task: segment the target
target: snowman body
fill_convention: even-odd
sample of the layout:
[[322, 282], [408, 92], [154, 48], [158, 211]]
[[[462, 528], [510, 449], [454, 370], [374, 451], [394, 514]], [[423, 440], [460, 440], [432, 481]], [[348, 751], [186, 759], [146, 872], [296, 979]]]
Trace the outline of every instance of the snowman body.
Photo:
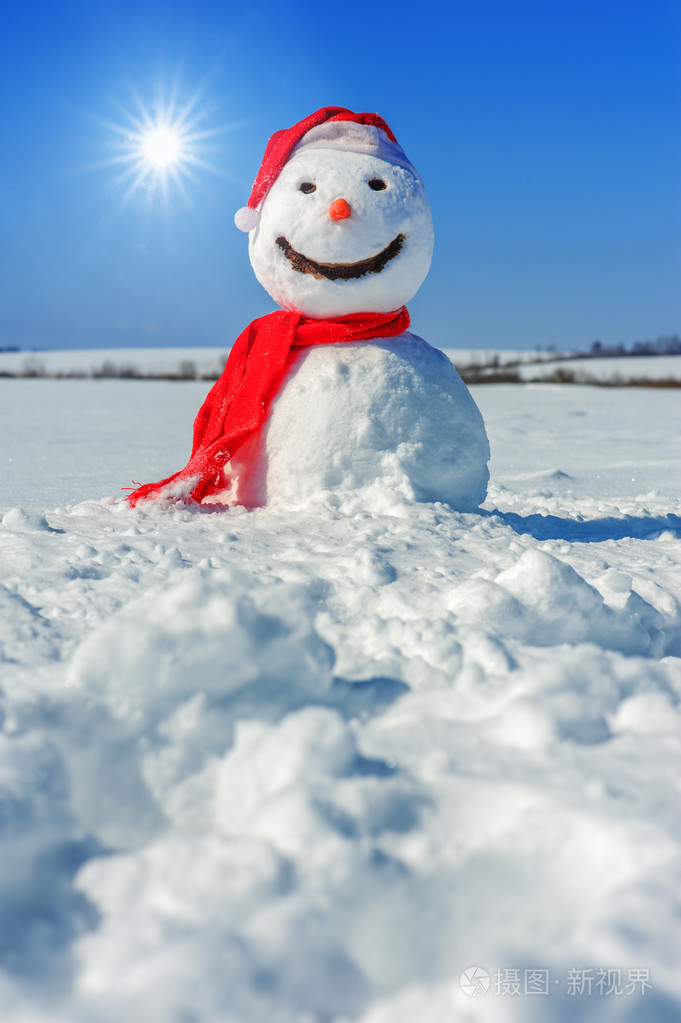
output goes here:
[[296, 507], [321, 498], [348, 512], [359, 505], [387, 510], [397, 501], [444, 502], [461, 511], [475, 510], [486, 497], [489, 450], [482, 417], [471, 395], [446, 356], [409, 331], [396, 337], [362, 342], [323, 345], [295, 350], [264, 426], [249, 438], [229, 463], [227, 474], [230, 484], [228, 501], [249, 507], [281, 504]]
[[[293, 348], [264, 424], [234, 454], [224, 472], [229, 490], [220, 499], [249, 506], [280, 503], [297, 506], [323, 496], [342, 506], [356, 498], [391, 494], [413, 501], [443, 501], [460, 511], [473, 510], [486, 498], [489, 449], [482, 418], [470, 393], [445, 355], [408, 331], [395, 337]], [[415, 294], [430, 268], [433, 243], [432, 218], [422, 182], [398, 145], [393, 146], [380, 129], [345, 123], [312, 128], [295, 149], [260, 205], [258, 223], [249, 236], [249, 254], [257, 279], [281, 307], [313, 319], [332, 319], [358, 313], [398, 311]]]

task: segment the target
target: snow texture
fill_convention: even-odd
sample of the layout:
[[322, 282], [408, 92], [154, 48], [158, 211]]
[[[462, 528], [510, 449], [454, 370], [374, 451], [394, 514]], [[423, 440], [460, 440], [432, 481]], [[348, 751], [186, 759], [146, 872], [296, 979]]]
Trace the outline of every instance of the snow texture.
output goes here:
[[489, 447], [481, 414], [468, 390], [445, 355], [408, 332], [398, 338], [312, 347], [299, 352], [291, 363], [263, 428], [242, 446], [228, 465], [232, 483], [229, 501], [252, 507], [274, 502], [296, 507], [315, 501], [333, 502], [345, 514], [360, 502], [362, 507], [392, 505], [399, 496], [408, 501], [444, 501], [461, 512], [476, 509], [485, 499], [488, 477]]
[[[228, 350], [213, 347], [181, 348], [159, 348], [126, 349], [75, 349], [32, 352], [22, 351], [0, 351], [0, 376], [18, 376], [179, 377], [184, 379], [217, 377], [223, 370]], [[557, 369], [572, 372], [577, 380], [584, 383], [595, 381], [606, 384], [625, 384], [630, 380], [669, 381], [681, 382], [681, 359], [678, 355], [630, 356], [610, 356], [606, 358], [558, 358], [550, 353], [531, 350], [460, 349], [447, 346], [447, 338], [429, 339], [441, 347], [460, 373], [465, 373], [471, 366], [494, 372], [510, 365], [522, 380], [550, 377]]]
[[[480, 512], [462, 513], [443, 503], [410, 501], [386, 481], [381, 502], [328, 498], [301, 508], [181, 508], [151, 503], [134, 510], [115, 495], [129, 480], [181, 465], [187, 446], [186, 425], [206, 388], [197, 382], [0, 380], [0, 422], [5, 438], [0, 530], [0, 906], [0, 1017], [4, 1023], [410, 1023], [570, 1023], [577, 1020], [670, 1023], [680, 1016], [681, 821], [678, 813], [681, 679], [681, 519], [678, 513], [681, 413], [675, 394], [542, 385], [476, 389], [492, 446], [490, 494]], [[474, 964], [488, 971], [492, 986], [482, 998], [467, 996], [458, 978]], [[543, 996], [522, 993], [524, 970], [549, 970], [550, 992]], [[620, 970], [622, 992], [598, 993], [599, 972]], [[592, 971], [592, 994], [570, 990], [570, 971]], [[521, 994], [502, 988], [517, 970]], [[639, 969], [650, 985], [626, 985]]]
[[[408, 332], [398, 337], [354, 344], [322, 345], [294, 357], [263, 427], [245, 443], [230, 462], [231, 488], [227, 502], [251, 507], [280, 502], [290, 507], [324, 499], [347, 515], [360, 499], [362, 507], [381, 510], [400, 497], [408, 501], [444, 501], [458, 511], [471, 511], [483, 502], [487, 490], [489, 449], [483, 421], [473, 399], [446, 356]], [[258, 280], [280, 306], [314, 317], [336, 317], [365, 311], [390, 312], [399, 309], [415, 294], [430, 268], [433, 245], [432, 217], [422, 182], [415, 171], [363, 153], [329, 149], [326, 129], [316, 141], [309, 140], [288, 160], [260, 206], [260, 222], [249, 238], [249, 256]], [[396, 245], [391, 258], [358, 275], [328, 279], [326, 272], [360, 266]], [[342, 217], [333, 213], [340, 202]], [[289, 245], [297, 258], [288, 258]]]
[[633, 355], [625, 356], [594, 358], [574, 358], [561, 362], [546, 362], [539, 366], [521, 365], [518, 369], [519, 377], [524, 380], [530, 379], [539, 380], [561, 369], [573, 374], [575, 382], [584, 383], [596, 382], [612, 384], [625, 383], [629, 381], [674, 381], [681, 385], [681, 358], [677, 355]]
[[0, 351], [0, 376], [41, 376], [130, 377], [176, 376], [191, 379], [195, 376], [216, 378], [223, 372], [228, 352], [226, 348], [208, 347], [174, 348], [75, 349], [32, 351]]
[[[293, 156], [285, 165], [262, 204], [260, 222], [249, 238], [249, 256], [258, 281], [282, 308], [295, 310], [313, 318], [332, 318], [359, 312], [392, 312], [412, 299], [428, 273], [433, 251], [433, 229], [431, 213], [421, 180], [408, 170], [372, 156], [334, 150], [311, 149]], [[349, 264], [375, 257], [399, 236], [402, 240], [401, 250], [378, 272], [370, 272], [357, 279], [331, 280], [306, 272], [299, 272], [285, 256], [276, 240], [283, 236], [297, 253], [322, 264]], [[352, 212], [345, 219], [335, 220], [329, 215], [330, 205], [339, 198], [345, 199]], [[299, 186], [306, 183], [314, 184], [314, 191], [306, 194]], [[370, 186], [372, 180], [380, 181], [385, 187], [377, 191]]]

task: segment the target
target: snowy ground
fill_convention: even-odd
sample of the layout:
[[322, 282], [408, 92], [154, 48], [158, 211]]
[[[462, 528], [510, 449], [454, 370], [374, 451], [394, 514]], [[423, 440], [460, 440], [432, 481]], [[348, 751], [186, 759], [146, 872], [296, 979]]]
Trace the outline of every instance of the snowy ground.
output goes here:
[[539, 365], [523, 364], [517, 367], [517, 373], [521, 380], [542, 380], [557, 372], [572, 374], [572, 380], [577, 383], [624, 384], [631, 381], [672, 381], [681, 386], [681, 358], [677, 355], [659, 356], [620, 356], [600, 358], [578, 358], [561, 361], [546, 362]]
[[[65, 376], [75, 375], [112, 377], [121, 376], [176, 376], [187, 379], [216, 377], [222, 371], [228, 350], [212, 347], [170, 348], [86, 350], [81, 349], [35, 352], [0, 352], [0, 375]], [[529, 350], [491, 350], [447, 348], [445, 352], [460, 372], [465, 374], [475, 367], [494, 374], [510, 366], [521, 380], [540, 380], [552, 376], [556, 371], [572, 374], [573, 382], [625, 384], [629, 381], [675, 381], [681, 385], [681, 359], [678, 355], [660, 356], [620, 356], [603, 358], [557, 359], [552, 353]]]
[[188, 348], [158, 348], [143, 349], [72, 349], [29, 352], [25, 351], [9, 352], [0, 352], [0, 374], [21, 375], [55, 375], [114, 376], [134, 374], [144, 376], [177, 375], [183, 377], [219, 375], [223, 370], [229, 348], [204, 347]]
[[[205, 384], [107, 381], [0, 380], [0, 424], [4, 440], [0, 538], [2, 675], [0, 754], [0, 1018], [6, 1023], [421, 1023], [589, 1020], [670, 1023], [681, 1018], [681, 818], [679, 814], [681, 657], [681, 521], [678, 503], [681, 407], [674, 392], [538, 385], [477, 388], [492, 447], [491, 489], [481, 514], [459, 514], [437, 505], [410, 505], [391, 497], [341, 516], [330, 498], [298, 511], [130, 509], [117, 496], [129, 482], [156, 479], [183, 465]], [[475, 966], [485, 994], [468, 984]]]

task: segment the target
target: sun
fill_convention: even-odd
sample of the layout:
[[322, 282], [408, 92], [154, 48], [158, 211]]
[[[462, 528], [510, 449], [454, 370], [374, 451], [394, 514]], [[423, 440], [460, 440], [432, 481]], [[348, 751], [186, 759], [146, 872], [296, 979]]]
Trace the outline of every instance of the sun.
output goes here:
[[119, 104], [122, 114], [120, 123], [95, 118], [109, 133], [108, 146], [114, 149], [114, 155], [98, 163], [98, 167], [116, 165], [121, 169], [115, 181], [122, 209], [138, 194], [150, 201], [159, 200], [168, 207], [174, 194], [178, 194], [190, 205], [189, 187], [199, 185], [199, 172], [206, 171], [220, 174], [222, 170], [206, 160], [209, 138], [225, 131], [227, 127], [207, 127], [208, 114], [199, 89], [184, 102], [179, 101], [179, 88], [175, 87], [169, 96], [157, 95], [153, 103], [144, 102], [136, 90], [131, 89], [131, 102], [126, 106]]
[[142, 149], [144, 158], [153, 166], [161, 169], [171, 167], [179, 163], [183, 158], [181, 137], [176, 130], [160, 126], [149, 130], [143, 138]]

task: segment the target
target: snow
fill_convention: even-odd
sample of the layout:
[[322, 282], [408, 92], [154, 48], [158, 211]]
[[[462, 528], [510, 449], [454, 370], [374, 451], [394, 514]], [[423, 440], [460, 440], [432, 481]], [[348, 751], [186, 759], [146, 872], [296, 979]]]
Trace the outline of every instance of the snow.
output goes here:
[[[205, 382], [0, 380], [0, 422], [5, 441], [1, 503], [0, 892], [0, 1001], [3, 1023], [186, 1023], [411, 1023], [677, 1020], [681, 1009], [679, 759], [681, 744], [681, 519], [678, 513], [681, 409], [673, 392], [533, 385], [474, 388], [491, 443], [490, 487], [481, 512], [456, 512], [443, 503], [413, 502], [385, 487], [383, 501], [342, 509], [328, 497], [299, 508], [127, 507], [119, 488], [175, 470], [188, 456], [188, 426], [206, 391]], [[490, 973], [490, 989], [481, 998], [466, 995], [459, 976], [474, 965]], [[548, 970], [549, 994], [524, 995], [525, 969]], [[596, 986], [619, 971], [621, 987]]]
[[[318, 318], [334, 318], [357, 312], [392, 312], [407, 303], [415, 294], [429, 271], [433, 247], [433, 223], [422, 181], [412, 171], [373, 156], [344, 151], [304, 148], [288, 160], [261, 205], [259, 226], [249, 235], [249, 254], [256, 277], [279, 306]], [[378, 271], [372, 270], [352, 279], [333, 279], [301, 269], [284, 256], [278, 238], [288, 242], [298, 254], [327, 266], [349, 265], [375, 257], [399, 238], [398, 252]], [[340, 197], [349, 204], [350, 215], [338, 221], [330, 216], [330, 206]], [[368, 183], [379, 179], [386, 187], [376, 192]], [[315, 189], [306, 195], [299, 186], [308, 181]]]
[[681, 385], [681, 358], [677, 355], [623, 356], [601, 358], [574, 358], [560, 362], [546, 362], [539, 366], [524, 364], [518, 367], [518, 374], [522, 380], [541, 380], [555, 373], [563, 371], [572, 374], [575, 381], [579, 383], [604, 383], [615, 384], [630, 381], [649, 381], [672, 380]]
[[64, 350], [0, 352], [0, 375], [67, 376], [182, 376], [192, 378], [191, 366], [199, 377], [218, 377], [224, 368], [228, 350], [214, 347], [176, 348], [156, 348], [116, 349], [68, 349]]
[[346, 514], [359, 503], [364, 508], [393, 504], [398, 496], [408, 501], [444, 501], [459, 511], [472, 511], [484, 501], [487, 489], [489, 448], [482, 418], [470, 393], [445, 355], [408, 331], [394, 338], [376, 339], [371, 342], [316, 346], [299, 351], [291, 361], [263, 429], [247, 440], [230, 463], [230, 496], [218, 495], [217, 500], [252, 507], [276, 503], [297, 507], [314, 500], [331, 502]]
[[[77, 349], [67, 350], [0, 352], [0, 376], [54, 376], [143, 377], [216, 378], [223, 370], [229, 347], [159, 348], [142, 349]], [[562, 371], [573, 374], [576, 382], [589, 383], [625, 384], [631, 380], [648, 380], [652, 382], [671, 380], [681, 382], [681, 358], [677, 355], [621, 356], [557, 359], [554, 354], [532, 350], [476, 349], [454, 348], [430, 337], [430, 343], [437, 343], [461, 374], [473, 367], [492, 373], [509, 367], [518, 374], [520, 380], [540, 380]]]

